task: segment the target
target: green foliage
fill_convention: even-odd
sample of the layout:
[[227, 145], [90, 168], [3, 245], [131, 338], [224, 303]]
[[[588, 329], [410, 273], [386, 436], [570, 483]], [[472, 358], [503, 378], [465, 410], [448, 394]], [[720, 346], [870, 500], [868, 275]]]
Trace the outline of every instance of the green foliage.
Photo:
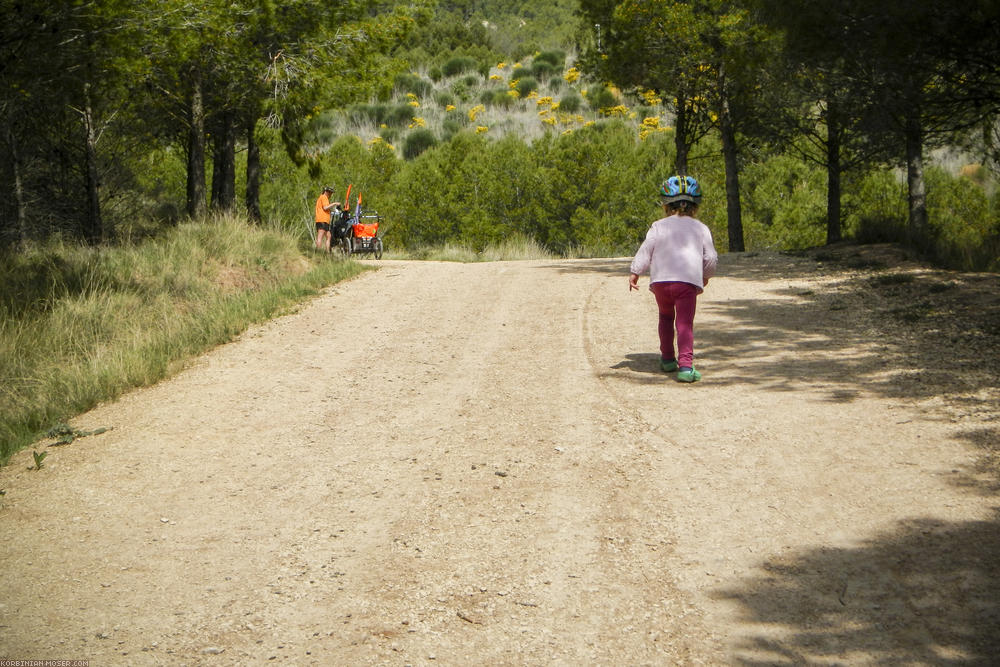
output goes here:
[[538, 81], [534, 77], [529, 76], [518, 79], [515, 89], [522, 98], [526, 97], [531, 93], [537, 91], [539, 87]]
[[745, 166], [743, 174], [745, 213], [745, 231], [748, 248], [799, 249], [822, 245], [825, 237], [825, 172], [820, 168], [789, 156], [779, 155], [758, 163]]
[[955, 177], [938, 168], [927, 169], [928, 209], [930, 224], [930, 238], [926, 240], [932, 258], [943, 265], [964, 270], [972, 270], [978, 267], [997, 267], [1000, 262], [1000, 211], [996, 197], [991, 201], [984, 190], [971, 179], [966, 177]]
[[583, 99], [574, 91], [569, 91], [560, 98], [558, 103], [560, 110], [569, 113], [577, 113], [583, 107]]
[[605, 108], [614, 107], [617, 103], [617, 99], [611, 91], [605, 87], [601, 87], [588, 93], [587, 100], [589, 107], [595, 111]]
[[414, 115], [414, 109], [410, 104], [403, 103], [401, 104], [391, 105], [387, 110], [381, 122], [392, 127], [405, 127], [410, 124]]
[[558, 71], [556, 68], [550, 64], [544, 61], [535, 60], [531, 65], [531, 75], [540, 80], [546, 80]]
[[898, 173], [888, 170], [877, 170], [864, 174], [858, 179], [854, 179], [845, 185], [844, 206], [846, 214], [846, 227], [859, 243], [902, 242], [906, 237], [906, 222], [907, 216], [905, 183], [901, 181]]
[[436, 145], [437, 141], [432, 131], [425, 129], [415, 129], [408, 134], [405, 139], [403, 149], [403, 155], [405, 159], [412, 160], [428, 149]]
[[402, 94], [411, 93], [419, 97], [426, 97], [430, 95], [433, 89], [433, 84], [417, 75], [410, 73], [402, 73], [395, 76], [394, 88], [397, 92]]
[[456, 101], [455, 95], [451, 92], [447, 90], [435, 90], [433, 97], [435, 103], [442, 107], [449, 105], [454, 105]]
[[443, 74], [448, 77], [452, 77], [471, 72], [475, 72], [479, 70], [479, 63], [475, 58], [464, 56], [457, 56], [451, 58], [444, 63], [441, 68]]
[[559, 50], [548, 50], [540, 53], [534, 57], [534, 63], [548, 63], [554, 70], [560, 70], [564, 68], [566, 64], [566, 52]]

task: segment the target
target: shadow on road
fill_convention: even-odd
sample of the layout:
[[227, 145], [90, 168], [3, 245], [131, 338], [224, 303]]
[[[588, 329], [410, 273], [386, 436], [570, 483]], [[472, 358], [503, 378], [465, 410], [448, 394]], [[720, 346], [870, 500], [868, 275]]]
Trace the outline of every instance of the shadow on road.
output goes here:
[[551, 264], [543, 266], [561, 273], [592, 273], [621, 276], [624, 284], [627, 277], [631, 258], [603, 258], [599, 259], [585, 259]]
[[[956, 442], [979, 449], [976, 467], [951, 474], [948, 482], [965, 492], [994, 499], [1000, 494], [1000, 429], [991, 425], [997, 418], [996, 390], [1000, 382], [1000, 277], [990, 274], [960, 274], [856, 256], [852, 262], [821, 261], [819, 257], [756, 257], [748, 255], [722, 257], [719, 275], [731, 280], [762, 281], [766, 295], [761, 299], [712, 300], [711, 295], [699, 303], [695, 349], [708, 384], [734, 386], [760, 392], [791, 392], [805, 388], [820, 389], [831, 404], [851, 402], [865, 395], [918, 402], [925, 417], [938, 420], [967, 420], [971, 427], [955, 433]], [[759, 569], [719, 595], [738, 604], [746, 621], [762, 629], [744, 638], [735, 660], [744, 665], [879, 664], [1000, 665], [1000, 516], [999, 512], [986, 521], [947, 522], [923, 517], [904, 522], [854, 548], [813, 548], [768, 559]], [[657, 355], [630, 353], [613, 367], [637, 371], [631, 381], [644, 384], [655, 369]]]
[[758, 574], [735, 589], [724, 591], [720, 597], [738, 602], [747, 621], [789, 631], [782, 639], [765, 631], [745, 638], [735, 652], [738, 665], [845, 664], [909, 665], [918, 664], [953, 665], [997, 665], [1000, 647], [1000, 516], [989, 521], [952, 523], [923, 519], [901, 523], [894, 532], [878, 535], [859, 548], [847, 549], [818, 548], [762, 564]]

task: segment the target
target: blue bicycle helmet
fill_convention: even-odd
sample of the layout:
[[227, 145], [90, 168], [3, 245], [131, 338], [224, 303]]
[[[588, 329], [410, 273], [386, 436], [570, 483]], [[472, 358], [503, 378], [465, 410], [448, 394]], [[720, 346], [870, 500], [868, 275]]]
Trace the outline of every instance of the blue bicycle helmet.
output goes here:
[[697, 204], [699, 203], [702, 195], [700, 187], [695, 177], [675, 175], [670, 177], [662, 183], [660, 189], [661, 201], [664, 205], [676, 202], [685, 201]]

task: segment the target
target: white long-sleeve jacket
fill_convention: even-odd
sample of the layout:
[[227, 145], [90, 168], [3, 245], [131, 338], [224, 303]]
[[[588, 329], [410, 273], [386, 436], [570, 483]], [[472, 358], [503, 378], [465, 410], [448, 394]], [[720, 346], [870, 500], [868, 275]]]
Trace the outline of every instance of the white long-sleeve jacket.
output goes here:
[[699, 220], [686, 216], [675, 215], [654, 221], [630, 266], [630, 272], [640, 275], [649, 270], [651, 283], [676, 281], [693, 284], [701, 294], [706, 281], [715, 274], [718, 258], [709, 228]]

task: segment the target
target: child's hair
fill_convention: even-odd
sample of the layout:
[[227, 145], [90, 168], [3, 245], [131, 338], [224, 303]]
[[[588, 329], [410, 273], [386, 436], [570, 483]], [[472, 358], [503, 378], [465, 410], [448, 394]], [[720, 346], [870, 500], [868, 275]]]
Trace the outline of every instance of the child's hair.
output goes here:
[[669, 214], [678, 214], [690, 216], [694, 215], [698, 208], [698, 205], [693, 202], [682, 200], [664, 204], [666, 209]]

